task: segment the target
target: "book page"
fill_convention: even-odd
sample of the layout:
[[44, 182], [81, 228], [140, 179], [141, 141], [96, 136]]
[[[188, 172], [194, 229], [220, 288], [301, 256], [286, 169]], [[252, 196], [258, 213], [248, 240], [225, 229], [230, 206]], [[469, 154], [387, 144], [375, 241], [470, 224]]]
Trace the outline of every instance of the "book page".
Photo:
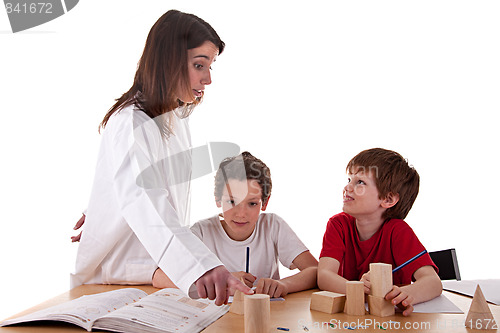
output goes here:
[[477, 285], [479, 285], [487, 301], [496, 305], [500, 305], [500, 279], [485, 279], [483, 280], [466, 280], [456, 281], [452, 280], [448, 281], [442, 281], [443, 289], [453, 292], [458, 293], [472, 297], [474, 295]]
[[459, 308], [450, 300], [446, 296], [441, 294], [437, 297], [431, 300], [414, 305], [414, 313], [463, 313], [463, 311]]
[[97, 320], [93, 328], [117, 331], [154, 332], [199, 332], [228, 311], [229, 306], [216, 306], [213, 301], [205, 299], [191, 299], [178, 289], [167, 288], [154, 293], [129, 306], [121, 308]]
[[148, 295], [143, 290], [132, 288], [126, 288], [117, 290], [91, 295], [86, 295], [70, 301], [17, 318], [5, 321], [0, 324], [2, 326], [25, 322], [45, 320], [63, 321], [77, 325], [90, 331], [93, 324], [96, 319], [128, 304], [138, 301]]

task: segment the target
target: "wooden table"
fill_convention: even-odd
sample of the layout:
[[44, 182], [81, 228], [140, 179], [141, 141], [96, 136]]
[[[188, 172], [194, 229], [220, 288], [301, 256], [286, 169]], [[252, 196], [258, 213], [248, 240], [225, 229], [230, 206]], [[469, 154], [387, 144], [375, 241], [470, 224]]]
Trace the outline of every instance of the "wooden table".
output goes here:
[[[270, 332], [283, 332], [275, 328], [280, 327], [290, 328], [290, 332], [352, 332], [347, 326], [353, 327], [359, 324], [366, 325], [366, 328], [358, 328], [354, 331], [365, 332], [375, 331], [380, 332], [438, 332], [442, 333], [451, 332], [475, 332], [476, 330], [465, 328], [464, 323], [472, 298], [444, 291], [443, 293], [465, 313], [461, 314], [444, 314], [438, 313], [428, 314], [416, 313], [404, 318], [399, 312], [394, 316], [381, 318], [369, 315], [363, 316], [349, 316], [342, 313], [330, 315], [309, 309], [311, 293], [317, 290], [309, 290], [285, 296], [286, 301], [277, 301], [271, 302], [271, 327]], [[127, 287], [115, 285], [84, 285], [73, 289], [61, 295], [23, 312], [15, 316], [27, 314], [50, 306], [71, 300], [86, 294], [92, 294]], [[61, 323], [38, 323], [20, 326], [4, 327], [0, 328], [0, 333], [55, 332], [86, 332], [81, 328], [73, 325]], [[205, 333], [244, 332], [244, 323], [243, 316], [228, 313], [222, 317], [203, 331]], [[489, 305], [496, 320], [500, 323], [500, 306]], [[150, 293], [159, 290], [151, 286], [130, 286]], [[496, 332], [497, 330], [479, 331], [481, 332]], [[382, 326], [386, 330], [380, 329], [378, 325]], [[303, 328], [307, 327], [308, 331]]]

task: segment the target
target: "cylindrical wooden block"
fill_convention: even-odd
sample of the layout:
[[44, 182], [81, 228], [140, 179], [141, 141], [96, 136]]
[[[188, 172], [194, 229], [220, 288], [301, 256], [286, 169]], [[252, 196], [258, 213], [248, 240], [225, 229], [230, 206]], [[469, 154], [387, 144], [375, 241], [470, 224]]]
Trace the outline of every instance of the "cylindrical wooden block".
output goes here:
[[385, 297], [388, 292], [390, 292], [393, 286], [392, 271], [392, 265], [384, 263], [370, 263], [370, 273], [371, 295], [378, 297]]
[[364, 283], [360, 281], [347, 281], [346, 284], [346, 300], [344, 308], [344, 312], [349, 315], [365, 315], [364, 287]]
[[270, 329], [270, 299], [269, 295], [259, 294], [252, 295], [245, 295], [244, 304], [244, 319], [245, 333], [269, 333]]

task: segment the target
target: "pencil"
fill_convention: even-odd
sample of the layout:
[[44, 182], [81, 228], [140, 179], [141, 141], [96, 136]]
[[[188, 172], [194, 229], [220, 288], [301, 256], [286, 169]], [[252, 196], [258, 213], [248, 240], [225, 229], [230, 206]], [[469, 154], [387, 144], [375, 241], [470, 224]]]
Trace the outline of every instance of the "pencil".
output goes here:
[[249, 273], [249, 257], [250, 249], [248, 246], [246, 249], [246, 273]]
[[392, 272], [393, 273], [399, 270], [408, 264], [420, 257], [426, 253], [427, 253], [427, 250], [425, 250], [415, 256], [404, 263], [393, 269]]

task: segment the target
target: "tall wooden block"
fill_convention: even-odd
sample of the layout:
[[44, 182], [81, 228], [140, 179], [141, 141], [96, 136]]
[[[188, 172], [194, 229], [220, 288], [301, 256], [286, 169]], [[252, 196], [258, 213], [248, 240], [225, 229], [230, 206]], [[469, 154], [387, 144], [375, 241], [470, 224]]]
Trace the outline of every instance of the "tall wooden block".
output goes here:
[[346, 298], [345, 294], [341, 294], [327, 291], [316, 292], [312, 293], [311, 298], [310, 309], [331, 314], [341, 312], [344, 310], [344, 306]]
[[474, 329], [492, 329], [497, 327], [496, 322], [494, 318], [483, 294], [481, 289], [478, 284], [475, 292], [470, 308], [465, 321], [465, 326]]
[[269, 333], [270, 329], [270, 299], [269, 295], [261, 294], [256, 294], [252, 295], [244, 295], [244, 321], [245, 333]]
[[360, 281], [348, 281], [346, 284], [346, 299], [345, 303], [344, 312], [349, 315], [365, 315], [364, 287], [364, 283]]
[[387, 293], [391, 290], [393, 286], [392, 273], [392, 265], [384, 263], [370, 263], [370, 271], [371, 295], [379, 297], [385, 297]]
[[368, 295], [368, 302], [369, 310], [370, 314], [377, 316], [382, 317], [390, 316], [395, 314], [395, 308], [393, 304], [389, 301], [385, 300], [385, 298], [376, 296]]

